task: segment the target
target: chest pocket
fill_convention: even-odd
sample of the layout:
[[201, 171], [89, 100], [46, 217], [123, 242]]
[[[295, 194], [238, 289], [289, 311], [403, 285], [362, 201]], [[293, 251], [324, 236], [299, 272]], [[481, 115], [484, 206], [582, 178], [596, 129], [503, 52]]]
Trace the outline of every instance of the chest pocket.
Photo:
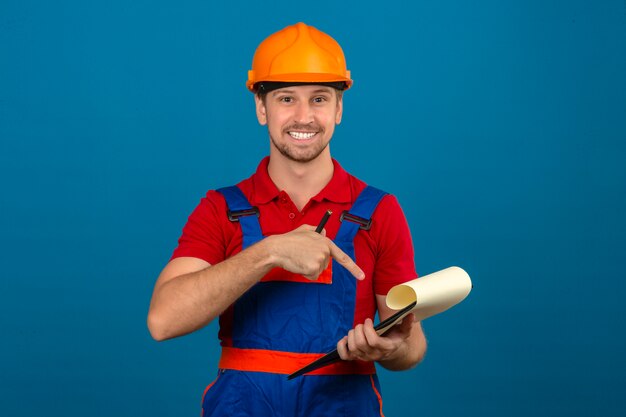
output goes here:
[[261, 280], [261, 282], [280, 281], [284, 281], [311, 284], [332, 284], [332, 259], [327, 267], [319, 276], [316, 280], [311, 280], [301, 275], [290, 272], [281, 268], [274, 268], [266, 275]]

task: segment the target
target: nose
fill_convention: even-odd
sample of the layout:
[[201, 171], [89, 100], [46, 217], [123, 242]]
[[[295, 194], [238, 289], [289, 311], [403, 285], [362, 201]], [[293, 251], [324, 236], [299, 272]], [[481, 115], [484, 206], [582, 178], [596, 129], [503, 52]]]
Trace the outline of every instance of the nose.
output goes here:
[[299, 124], [307, 124], [313, 122], [313, 111], [312, 107], [309, 102], [304, 101], [300, 101], [297, 105], [295, 109], [294, 120]]

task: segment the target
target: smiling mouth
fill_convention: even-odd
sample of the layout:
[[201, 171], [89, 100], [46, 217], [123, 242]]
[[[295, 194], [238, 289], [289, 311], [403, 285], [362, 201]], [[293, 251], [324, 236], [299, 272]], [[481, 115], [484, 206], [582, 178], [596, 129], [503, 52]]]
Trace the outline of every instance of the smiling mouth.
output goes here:
[[288, 134], [293, 138], [297, 140], [304, 140], [309, 139], [318, 133], [316, 132], [301, 132], [289, 131]]

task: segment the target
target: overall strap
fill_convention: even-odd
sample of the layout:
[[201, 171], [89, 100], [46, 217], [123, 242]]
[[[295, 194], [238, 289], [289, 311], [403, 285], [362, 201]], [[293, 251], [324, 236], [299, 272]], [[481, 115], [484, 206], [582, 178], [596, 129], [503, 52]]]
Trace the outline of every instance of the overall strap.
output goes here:
[[231, 186], [218, 189], [216, 191], [222, 194], [226, 201], [228, 209], [227, 213], [229, 220], [239, 222], [241, 226], [243, 237], [243, 241], [242, 250], [262, 239], [263, 236], [258, 218], [259, 212], [258, 207], [252, 206], [238, 186]]
[[377, 206], [384, 196], [389, 194], [381, 190], [371, 186], [367, 186], [359, 195], [350, 210], [342, 212], [340, 217], [341, 225], [335, 239], [337, 241], [352, 241], [359, 229], [370, 230], [372, 220], [371, 217]]

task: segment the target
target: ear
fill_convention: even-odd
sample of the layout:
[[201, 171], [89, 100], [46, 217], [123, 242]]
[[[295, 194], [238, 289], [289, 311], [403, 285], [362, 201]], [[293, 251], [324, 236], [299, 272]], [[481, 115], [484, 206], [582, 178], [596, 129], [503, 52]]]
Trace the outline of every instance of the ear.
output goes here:
[[258, 120], [261, 125], [266, 125], [267, 123], [267, 118], [266, 107], [262, 100], [259, 96], [255, 94], [256, 115]]
[[343, 100], [341, 96], [337, 101], [337, 108], [335, 120], [336, 125], [339, 125], [342, 119], [343, 104]]

